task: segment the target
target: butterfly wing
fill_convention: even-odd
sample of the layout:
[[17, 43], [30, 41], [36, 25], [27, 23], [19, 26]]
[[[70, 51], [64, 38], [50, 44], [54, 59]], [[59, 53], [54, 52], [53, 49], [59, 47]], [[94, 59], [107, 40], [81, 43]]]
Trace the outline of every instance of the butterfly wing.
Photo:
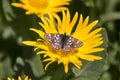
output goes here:
[[66, 40], [66, 43], [64, 45], [63, 51], [68, 52], [72, 50], [74, 48], [78, 48], [82, 46], [83, 45], [82, 42], [77, 39], [74, 38], [70, 36], [68, 36]]
[[74, 38], [73, 42], [72, 43], [72, 47], [74, 48], [78, 48], [82, 46], [84, 44], [79, 40]]
[[44, 37], [46, 41], [50, 43], [50, 45], [54, 48], [52, 49], [58, 50], [62, 50], [64, 52], [68, 52], [72, 50], [74, 48], [78, 48], [82, 46], [84, 44], [82, 42], [77, 39], [73, 38], [73, 37], [62, 34], [45, 34]]
[[61, 39], [61, 35], [57, 34], [46, 34], [44, 36], [46, 41], [47, 40], [51, 45], [54, 49], [59, 50], [61, 49], [61, 43], [62, 43]]

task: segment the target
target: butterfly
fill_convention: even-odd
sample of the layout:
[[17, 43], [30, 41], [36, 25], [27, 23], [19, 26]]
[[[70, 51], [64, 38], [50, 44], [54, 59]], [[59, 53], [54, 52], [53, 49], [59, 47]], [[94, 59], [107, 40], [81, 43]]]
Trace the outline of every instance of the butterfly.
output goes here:
[[80, 40], [76, 39], [71, 36], [66, 35], [66, 33], [62, 34], [58, 34], [46, 33], [44, 36], [45, 40], [48, 42], [49, 42], [53, 49], [58, 50], [62, 50], [64, 52], [69, 52], [74, 48], [78, 48], [82, 46], [83, 44]]

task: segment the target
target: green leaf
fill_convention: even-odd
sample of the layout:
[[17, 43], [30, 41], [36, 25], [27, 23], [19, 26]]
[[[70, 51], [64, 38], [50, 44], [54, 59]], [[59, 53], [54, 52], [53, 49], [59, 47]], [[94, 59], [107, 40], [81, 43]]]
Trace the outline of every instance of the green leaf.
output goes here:
[[119, 20], [120, 18], [120, 12], [111, 12], [104, 14], [100, 16], [100, 19], [102, 23], [109, 22], [107, 21]]
[[94, 7], [94, 3], [93, 0], [83, 0], [83, 1], [87, 7]]
[[44, 70], [43, 65], [40, 59], [40, 56], [36, 55], [37, 56], [34, 56], [30, 59], [25, 61], [30, 65], [30, 66], [35, 77], [39, 77], [45, 74]]
[[78, 69], [74, 67], [73, 66], [72, 70], [75, 76], [75, 77], [70, 80], [98, 80], [99, 79], [101, 74], [103, 71], [103, 67], [105, 64], [106, 59], [107, 55], [106, 57], [107, 53], [107, 50], [106, 52], [108, 40], [106, 31], [104, 28], [101, 33], [103, 34], [103, 38], [104, 44], [100, 47], [104, 47], [106, 49], [104, 51], [100, 52], [99, 51], [96, 55], [102, 56], [104, 58], [102, 60], [91, 62], [87, 61], [83, 61], [83, 67], [82, 65], [81, 69]]
[[0, 61], [0, 80], [7, 79], [8, 76], [12, 76], [14, 73], [12, 69], [11, 62], [11, 61], [10, 57], [6, 57], [5, 59]]
[[110, 73], [106, 72], [105, 74], [104, 72], [104, 76], [103, 74], [100, 80], [111, 80], [111, 78]]
[[11, 5], [9, 0], [1, 0], [3, 1], [2, 5], [3, 3], [3, 10], [5, 17], [7, 21], [12, 21], [12, 17], [15, 17], [15, 15], [12, 8], [12, 5]]

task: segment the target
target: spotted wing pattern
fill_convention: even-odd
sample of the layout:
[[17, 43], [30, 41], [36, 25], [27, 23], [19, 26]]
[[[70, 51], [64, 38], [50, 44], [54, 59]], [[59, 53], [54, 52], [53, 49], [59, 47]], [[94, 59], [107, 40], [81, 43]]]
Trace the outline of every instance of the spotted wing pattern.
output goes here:
[[44, 35], [45, 39], [45, 41], [46, 39], [55, 50], [62, 50], [64, 52], [68, 52], [72, 50], [74, 48], [78, 48], [82, 46], [83, 45], [82, 42], [77, 39], [74, 38], [65, 34], [46, 34]]
[[59, 50], [61, 49], [61, 42], [62, 44], [61, 36], [58, 34], [45, 34], [44, 38], [45, 36], [45, 40], [47, 40], [51, 45], [54, 49]]
[[84, 44], [82, 42], [77, 39], [74, 38], [70, 36], [67, 37], [69, 38], [67, 38], [64, 46], [63, 51], [68, 52], [72, 50], [74, 48], [78, 48], [82, 46]]

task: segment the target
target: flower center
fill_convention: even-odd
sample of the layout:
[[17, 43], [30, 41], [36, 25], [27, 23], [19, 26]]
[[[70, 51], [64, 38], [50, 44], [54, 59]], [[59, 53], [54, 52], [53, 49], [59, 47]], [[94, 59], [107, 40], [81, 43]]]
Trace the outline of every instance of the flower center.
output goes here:
[[30, 5], [35, 8], [38, 9], [45, 9], [49, 4], [49, 0], [28, 0]]
[[75, 54], [79, 51], [76, 49], [72, 49], [71, 51], [67, 52], [61, 51], [63, 50], [59, 51], [55, 51], [55, 54], [60, 55], [62, 57], [70, 56]]

